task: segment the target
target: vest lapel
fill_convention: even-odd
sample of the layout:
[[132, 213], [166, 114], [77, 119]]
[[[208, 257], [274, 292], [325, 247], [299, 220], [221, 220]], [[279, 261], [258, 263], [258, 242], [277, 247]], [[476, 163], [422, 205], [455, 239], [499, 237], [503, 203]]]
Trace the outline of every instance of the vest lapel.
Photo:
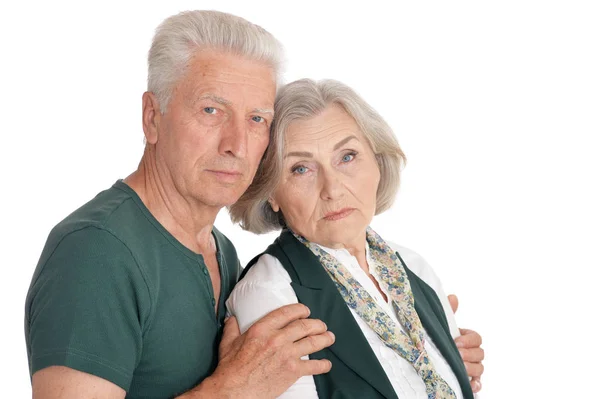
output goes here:
[[386, 375], [355, 319], [328, 274], [311, 251], [297, 240], [289, 231], [284, 231], [276, 242], [287, 258], [281, 261], [284, 266], [294, 268], [288, 271], [292, 279], [292, 286], [300, 302], [311, 308], [311, 318], [321, 319], [327, 323], [328, 329], [334, 333], [336, 337], [335, 343], [327, 349], [334, 353], [338, 358], [385, 397], [397, 399], [397, 396]]
[[[464, 399], [473, 399], [473, 396], [468, 377], [461, 357], [451, 336], [443, 309], [436, 293], [407, 267], [401, 257], [397, 254], [401, 261], [407, 273], [413, 293], [415, 304], [415, 308], [424, 327], [432, 340], [450, 366], [460, 384]], [[441, 322], [445, 320], [445, 324]]]

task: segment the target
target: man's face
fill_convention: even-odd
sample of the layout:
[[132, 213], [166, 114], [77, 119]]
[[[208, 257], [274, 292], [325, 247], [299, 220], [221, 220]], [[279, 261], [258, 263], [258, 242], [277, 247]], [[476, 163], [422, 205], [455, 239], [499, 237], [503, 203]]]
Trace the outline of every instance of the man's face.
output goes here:
[[189, 201], [214, 207], [228, 206], [236, 202], [250, 184], [269, 141], [269, 127], [272, 121], [276, 87], [273, 70], [267, 64], [228, 53], [212, 51], [198, 51], [190, 61], [186, 73], [174, 89], [166, 112], [158, 118], [156, 149], [158, 171], [161, 179], [170, 179], [179, 193]]

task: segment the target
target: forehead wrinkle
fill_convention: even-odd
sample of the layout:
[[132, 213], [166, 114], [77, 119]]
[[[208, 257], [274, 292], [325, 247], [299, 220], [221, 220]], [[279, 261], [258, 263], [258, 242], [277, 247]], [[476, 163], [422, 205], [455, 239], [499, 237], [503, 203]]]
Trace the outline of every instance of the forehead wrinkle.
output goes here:
[[[215, 82], [226, 84], [237, 84], [241, 83], [246, 86], [257, 88], [261, 90], [266, 90], [265, 81], [261, 75], [255, 73], [236, 70], [229, 71], [217, 70], [213, 70], [209, 69], [202, 72], [202, 77], [210, 77], [215, 79]], [[275, 80], [272, 80], [273, 91], [275, 91]]]
[[345, 125], [348, 122], [340, 122], [335, 125], [313, 131], [309, 128], [305, 128], [302, 126], [297, 126], [294, 134], [287, 136], [285, 142], [286, 151], [290, 147], [299, 147], [297, 151], [304, 150], [306, 145], [312, 148], [316, 147], [320, 150], [324, 148], [331, 147], [328, 143], [335, 139], [340, 133], [348, 131], [351, 135], [334, 144], [332, 151], [336, 151], [338, 147], [344, 144], [350, 139], [355, 138], [360, 142], [352, 125], [348, 128], [339, 125]]

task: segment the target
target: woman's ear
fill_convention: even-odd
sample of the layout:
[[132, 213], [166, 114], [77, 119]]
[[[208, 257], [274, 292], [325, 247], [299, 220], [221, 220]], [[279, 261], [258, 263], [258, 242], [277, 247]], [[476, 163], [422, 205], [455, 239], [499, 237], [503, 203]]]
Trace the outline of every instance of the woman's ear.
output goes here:
[[275, 213], [279, 212], [279, 206], [275, 200], [271, 197], [268, 200], [269, 203], [272, 209]]

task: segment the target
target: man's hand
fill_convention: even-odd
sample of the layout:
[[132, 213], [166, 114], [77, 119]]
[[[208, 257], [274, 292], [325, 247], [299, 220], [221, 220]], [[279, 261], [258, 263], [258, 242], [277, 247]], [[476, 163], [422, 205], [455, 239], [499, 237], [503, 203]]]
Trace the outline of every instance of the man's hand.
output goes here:
[[332, 368], [329, 360], [302, 360], [302, 356], [309, 355], [333, 344], [334, 336], [322, 321], [308, 318], [310, 309], [301, 304], [292, 304], [280, 308], [268, 314], [257, 322], [245, 333], [241, 335], [235, 316], [226, 321], [219, 351], [219, 363], [215, 372], [198, 386], [197, 392], [210, 394], [203, 397], [260, 398], [275, 398], [284, 392], [302, 376], [326, 373]]
[[[482, 362], [484, 358], [484, 350], [481, 348], [482, 340], [481, 336], [475, 331], [466, 329], [460, 329], [461, 336], [455, 339], [456, 344], [462, 357], [468, 374], [471, 378], [471, 386], [474, 393], [480, 392], [482, 386], [480, 378], [484, 370]], [[449, 295], [448, 299], [451, 305], [453, 312], [456, 313], [458, 306], [458, 298], [454, 295]]]

